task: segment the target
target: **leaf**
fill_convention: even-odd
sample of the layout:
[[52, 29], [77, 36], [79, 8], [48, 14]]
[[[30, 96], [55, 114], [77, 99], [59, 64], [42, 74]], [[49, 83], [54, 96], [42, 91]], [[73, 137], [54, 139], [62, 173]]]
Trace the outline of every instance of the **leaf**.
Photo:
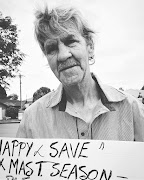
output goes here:
[[0, 63], [3, 67], [6, 70], [7, 74], [6, 76], [2, 76], [4, 72], [5, 71], [1, 71], [0, 73], [1, 73], [0, 81], [1, 85], [3, 85], [8, 88], [9, 84], [9, 78], [14, 78], [18, 72], [19, 70], [19, 68], [22, 64], [26, 55], [18, 48], [19, 43], [18, 38], [18, 32], [17, 25], [13, 24], [12, 18], [9, 16], [3, 17], [2, 13], [0, 11]]

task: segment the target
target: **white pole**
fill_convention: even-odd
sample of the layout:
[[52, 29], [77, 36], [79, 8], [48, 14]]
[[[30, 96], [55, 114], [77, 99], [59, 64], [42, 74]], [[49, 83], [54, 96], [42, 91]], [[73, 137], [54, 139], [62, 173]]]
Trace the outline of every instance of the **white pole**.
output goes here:
[[19, 73], [20, 83], [20, 100], [21, 110], [22, 108], [22, 94], [21, 83], [22, 85], [21, 79], [22, 75], [20, 74]]

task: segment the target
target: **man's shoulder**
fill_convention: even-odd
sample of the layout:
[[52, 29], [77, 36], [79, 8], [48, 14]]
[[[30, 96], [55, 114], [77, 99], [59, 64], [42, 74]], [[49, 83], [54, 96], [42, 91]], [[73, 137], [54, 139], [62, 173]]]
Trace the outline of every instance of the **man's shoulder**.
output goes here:
[[26, 111], [30, 111], [34, 110], [35, 111], [39, 108], [46, 108], [47, 107], [47, 103], [48, 105], [55, 93], [55, 91], [51, 91], [53, 92], [50, 92], [47, 94], [43, 96], [30, 105], [26, 110]]
[[125, 101], [126, 101], [133, 106], [136, 106], [144, 109], [144, 105], [142, 103], [138, 98], [134, 96], [129, 93], [128, 93], [125, 91], [117, 90], [120, 92], [124, 94], [126, 98], [125, 97]]
[[104, 85], [105, 87], [105, 89], [108, 94], [109, 95], [113, 97], [113, 99], [120, 99], [120, 97], [122, 101], [125, 100], [123, 101], [128, 101], [129, 103], [138, 102], [139, 104], [139, 100], [137, 98], [123, 90], [118, 89], [114, 87], [108, 85]]
[[124, 100], [126, 97], [125, 93], [124, 93], [121, 91], [120, 91], [114, 87], [106, 84], [100, 84], [100, 86], [104, 94], [109, 102], [118, 102]]

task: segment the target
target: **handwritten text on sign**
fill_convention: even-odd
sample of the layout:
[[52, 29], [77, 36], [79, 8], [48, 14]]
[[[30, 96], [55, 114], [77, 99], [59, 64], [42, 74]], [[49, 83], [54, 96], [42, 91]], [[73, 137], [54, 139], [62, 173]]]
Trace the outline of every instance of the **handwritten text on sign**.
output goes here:
[[27, 179], [36, 180], [62, 180], [66, 179], [71, 180], [124, 180], [128, 179], [131, 180], [140, 180], [144, 179], [144, 143], [128, 142], [106, 141], [95, 141], [93, 140], [89, 141], [83, 140], [51, 139], [22, 139], [0, 138], [0, 180], [23, 180]]

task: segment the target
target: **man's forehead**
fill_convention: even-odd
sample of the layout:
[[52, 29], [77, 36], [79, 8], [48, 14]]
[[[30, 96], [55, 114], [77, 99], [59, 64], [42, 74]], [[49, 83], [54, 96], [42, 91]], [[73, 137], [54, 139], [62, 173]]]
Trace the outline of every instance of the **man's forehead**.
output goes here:
[[61, 40], [71, 36], [72, 38], [72, 36], [75, 37], [80, 35], [80, 33], [75, 24], [68, 20], [69, 21], [67, 21], [63, 23], [59, 25], [61, 26], [56, 26], [54, 30], [53, 28], [49, 34], [50, 36], [47, 38], [52, 40], [56, 40], [60, 39]]
[[69, 39], [74, 39], [74, 38], [78, 39], [79, 34], [78, 31], [76, 32], [63, 32], [58, 35], [53, 36], [47, 39], [46, 42], [47, 43], [56, 43], [60, 41], [62, 41], [62, 42]]

